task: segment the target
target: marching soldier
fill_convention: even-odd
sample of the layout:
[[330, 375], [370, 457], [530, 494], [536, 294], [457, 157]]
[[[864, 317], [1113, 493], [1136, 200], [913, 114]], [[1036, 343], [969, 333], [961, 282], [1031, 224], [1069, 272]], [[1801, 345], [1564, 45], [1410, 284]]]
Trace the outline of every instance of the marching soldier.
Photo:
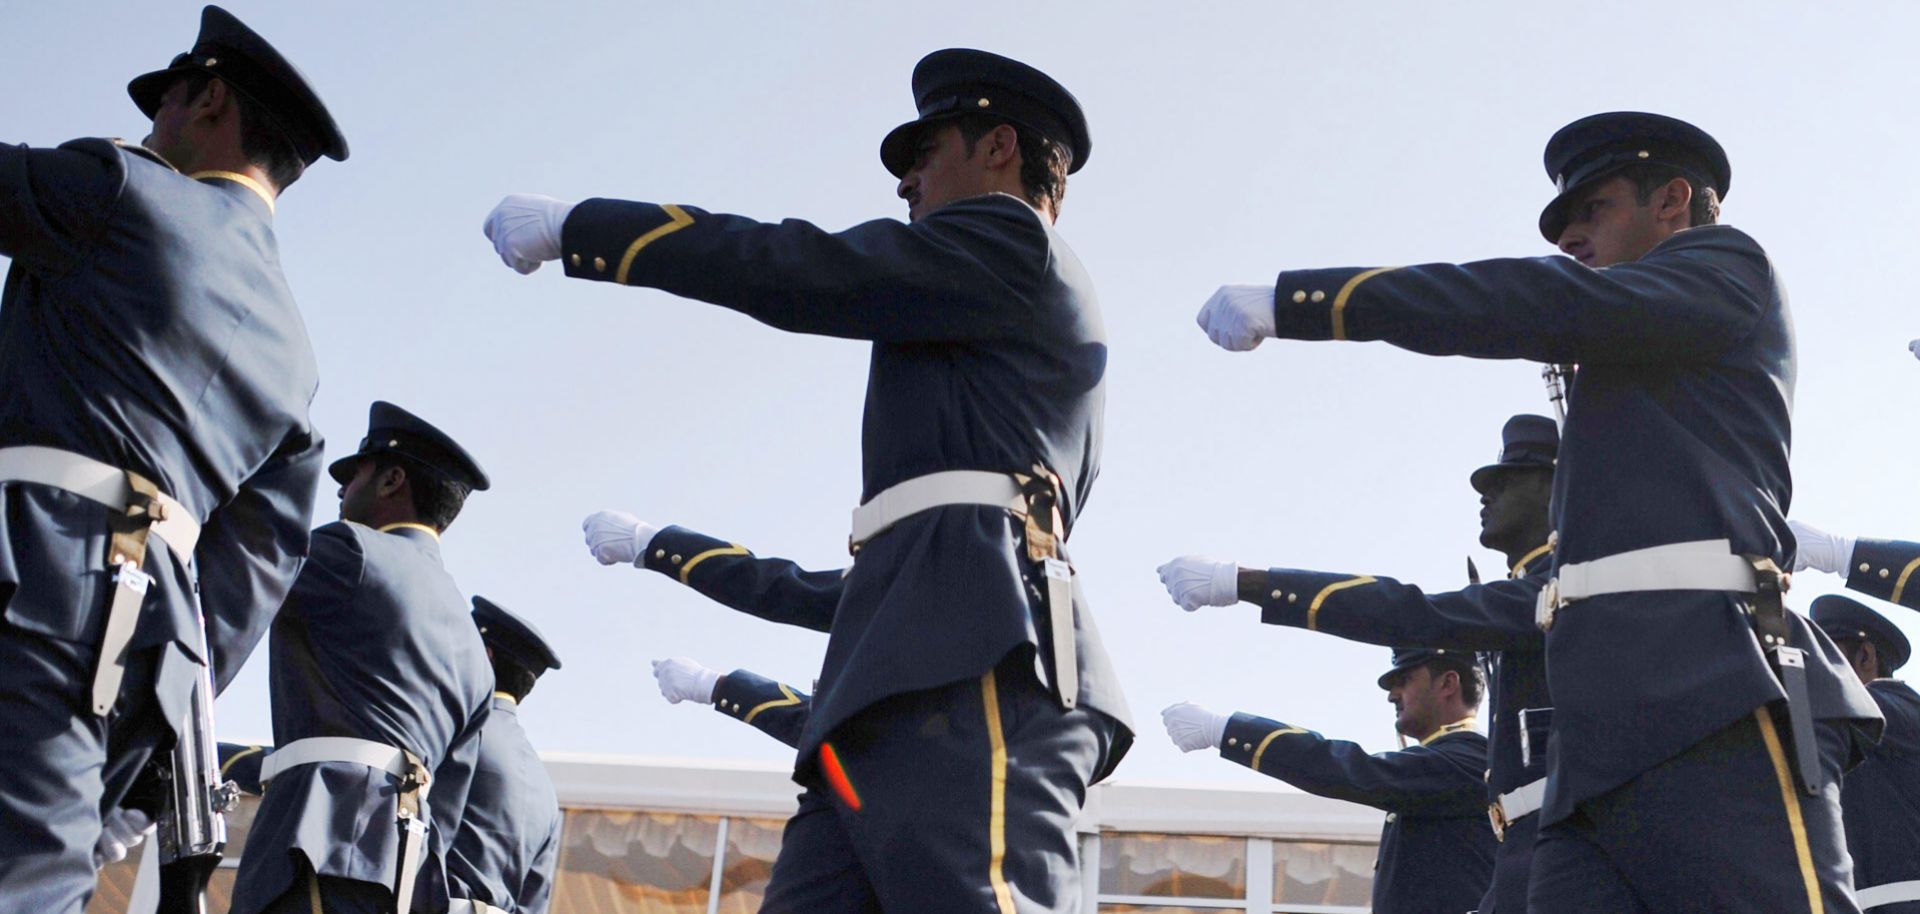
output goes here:
[[1417, 744], [1392, 752], [1368, 754], [1356, 743], [1329, 739], [1306, 729], [1243, 713], [1221, 715], [1182, 701], [1161, 712], [1171, 740], [1184, 752], [1218, 747], [1223, 757], [1320, 796], [1363, 804], [1387, 811], [1374, 878], [1371, 910], [1376, 914], [1455, 914], [1471, 909], [1484, 895], [1491, 875], [1495, 842], [1485, 815], [1487, 739], [1473, 730], [1481, 686], [1477, 661], [1472, 653], [1437, 649], [1395, 649], [1391, 668], [1377, 680], [1396, 710], [1396, 730]]
[[1160, 569], [1173, 600], [1187, 610], [1246, 602], [1262, 606], [1262, 622], [1301, 627], [1359, 641], [1459, 651], [1487, 651], [1490, 717], [1486, 784], [1489, 814], [1498, 843], [1491, 882], [1478, 905], [1479, 914], [1524, 914], [1540, 804], [1544, 796], [1548, 737], [1553, 703], [1547, 689], [1543, 635], [1534, 624], [1534, 606], [1551, 566], [1549, 503], [1559, 438], [1553, 419], [1523, 414], [1506, 422], [1499, 461], [1473, 471], [1469, 481], [1482, 498], [1480, 543], [1507, 555], [1510, 579], [1433, 595], [1389, 578], [1279, 569], [1248, 569], [1198, 556], [1178, 558]]
[[663, 696], [671, 704], [692, 701], [712, 706], [716, 711], [755, 727], [783, 744], [796, 748], [812, 705], [810, 695], [789, 685], [743, 669], [724, 674], [683, 656], [653, 661], [653, 672]]
[[494, 670], [493, 707], [483, 727], [479, 757], [459, 830], [447, 860], [448, 875], [454, 899], [451, 914], [545, 914], [550, 902], [561, 836], [562, 815], [552, 780], [518, 720], [519, 707], [544, 671], [560, 668], [560, 661], [533, 625], [483, 597], [474, 596], [472, 615]]
[[193, 49], [127, 87], [137, 107], [154, 123], [143, 145], [107, 139], [79, 139], [52, 150], [0, 144], [0, 254], [13, 259], [0, 309], [0, 692], [10, 708], [0, 742], [9, 775], [0, 780], [0, 911], [66, 914], [82, 910], [95, 884], [93, 857], [106, 814], [122, 837], [140, 834], [146, 815], [117, 808], [150, 755], [172, 744], [208, 663], [218, 688], [229, 682], [264, 632], [304, 555], [323, 442], [308, 418], [318, 374], [305, 328], [283, 277], [272, 222], [279, 194], [320, 156], [344, 160], [348, 145], [310, 85], [269, 42], [217, 7], [206, 7]]
[[[1124, 704], [1063, 547], [1098, 472], [1106, 337], [1088, 276], [1053, 225], [1070, 174], [1086, 162], [1091, 145], [1079, 104], [1059, 83], [1025, 64], [976, 50], [946, 50], [921, 60], [912, 80], [920, 117], [887, 135], [880, 155], [908, 205], [910, 224], [878, 219], [835, 234], [795, 220], [772, 224], [683, 206], [596, 199], [575, 205], [526, 195], [508, 197], [485, 226], [503, 260], [523, 272], [559, 258], [571, 277], [658, 288], [739, 311], [784, 330], [873, 341], [863, 438], [864, 496], [849, 539], [858, 556], [831, 608], [807, 621], [832, 633], [814, 706], [801, 734], [795, 777], [808, 790], [787, 831], [763, 910], [1039, 911], [1077, 903], [1077, 843], [1070, 829], [1088, 785], [1114, 767], [1130, 738]], [[711, 540], [718, 553], [655, 542], [643, 550], [683, 575], [736, 567], [718, 558], [744, 550]], [[619, 559], [637, 559], [645, 541], [630, 527]]]
[[1886, 718], [1883, 740], [1866, 750], [1864, 759], [1845, 775], [1842, 791], [1846, 840], [1855, 864], [1855, 883], [1860, 908], [1880, 914], [1920, 914], [1920, 693], [1892, 675], [1908, 661], [1912, 650], [1906, 637], [1884, 617], [1858, 602], [1837, 594], [1815, 598], [1809, 616], [1840, 648]]
[[[1794, 368], [1791, 331], [1777, 274], [1761, 246], [1738, 229], [1715, 224], [1731, 171], [1719, 144], [1695, 126], [1656, 114], [1610, 113], [1582, 119], [1559, 131], [1547, 145], [1546, 166], [1558, 193], [1539, 219], [1542, 234], [1569, 256], [1391, 268], [1285, 271], [1274, 286], [1225, 286], [1203, 307], [1198, 320], [1217, 345], [1243, 351], [1270, 337], [1316, 340], [1383, 340], [1418, 352], [1576, 364], [1553, 498], [1557, 549], [1540, 608], [1556, 711], [1530, 898], [1534, 908], [1557, 912], [1703, 909], [1851, 911], [1850, 864], [1841, 836], [1838, 777], [1854, 746], [1823, 752], [1820, 742], [1878, 735], [1880, 713], [1829, 640], [1780, 604], [1780, 564], [1792, 550], [1783, 513], [1792, 493], [1787, 461]], [[1702, 831], [1701, 808], [1743, 828]]]
[[391, 403], [375, 402], [358, 451], [330, 465], [329, 473], [340, 484], [341, 520], [313, 531], [311, 554], [273, 624], [269, 641], [275, 748], [260, 766], [264, 795], [252, 825], [234, 888], [231, 914], [395, 912], [406, 914], [417, 898], [429, 912], [444, 910], [450, 900], [442, 863], [460, 827], [474, 773], [493, 682], [486, 651], [463, 597], [441, 562], [440, 539], [471, 491], [488, 489], [489, 479], [470, 455], [442, 431]]

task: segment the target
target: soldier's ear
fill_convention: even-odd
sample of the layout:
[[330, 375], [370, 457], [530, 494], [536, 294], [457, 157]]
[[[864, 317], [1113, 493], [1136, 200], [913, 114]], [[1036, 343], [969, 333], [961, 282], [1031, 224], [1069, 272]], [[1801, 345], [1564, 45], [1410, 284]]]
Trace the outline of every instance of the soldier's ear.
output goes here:
[[1690, 218], [1689, 214], [1693, 195], [1693, 188], [1686, 178], [1677, 176], [1665, 183], [1653, 200], [1655, 205], [1657, 218], [1662, 220], [1677, 219], [1686, 220]]
[[213, 120], [225, 114], [233, 102], [231, 88], [221, 79], [215, 78], [207, 81], [195, 97], [186, 101], [189, 119], [198, 121]]
[[383, 498], [393, 497], [407, 485], [407, 476], [404, 468], [397, 466], [389, 466], [383, 470], [379, 471], [374, 481], [376, 494]]
[[1005, 167], [1015, 161], [1019, 155], [1017, 130], [1011, 125], [1003, 123], [994, 127], [985, 138], [985, 164], [993, 168]]

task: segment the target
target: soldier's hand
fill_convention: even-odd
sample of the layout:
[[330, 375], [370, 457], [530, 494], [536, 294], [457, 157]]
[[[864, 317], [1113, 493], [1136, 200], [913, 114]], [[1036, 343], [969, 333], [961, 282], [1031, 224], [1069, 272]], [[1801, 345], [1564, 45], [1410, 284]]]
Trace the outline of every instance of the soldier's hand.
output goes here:
[[622, 563], [640, 565], [648, 545], [659, 530], [631, 513], [613, 510], [602, 510], [587, 517], [582, 524], [586, 544], [595, 558], [603, 565]]
[[1172, 742], [1185, 753], [1219, 746], [1224, 736], [1224, 731], [1230, 716], [1215, 713], [1204, 707], [1188, 702], [1180, 702], [1166, 708], [1161, 713], [1165, 727]]
[[1196, 321], [1213, 343], [1230, 351], [1246, 351], [1254, 349], [1266, 338], [1276, 334], [1275, 289], [1269, 285], [1226, 285], [1217, 290], [1199, 311]]
[[705, 667], [690, 658], [681, 656], [652, 661], [653, 672], [663, 696], [669, 703], [677, 704], [683, 701], [694, 701], [704, 704], [711, 703], [714, 690], [721, 676], [719, 672]]
[[1203, 606], [1230, 606], [1239, 602], [1238, 589], [1238, 567], [1235, 563], [1204, 556], [1183, 556], [1164, 564], [1157, 569], [1160, 579], [1175, 603], [1190, 613]]
[[142, 842], [153, 823], [147, 813], [136, 809], [116, 808], [104, 818], [102, 834], [97, 840], [93, 853], [94, 865], [98, 868], [124, 860], [132, 849]]
[[1908, 347], [1909, 351], [1917, 358], [1920, 358], [1920, 339], [1910, 341]]
[[1808, 569], [1837, 574], [1845, 574], [1852, 561], [1852, 556], [1855, 546], [1855, 538], [1831, 534], [1796, 520], [1789, 520], [1788, 524], [1797, 542], [1797, 548], [1791, 571], [1797, 572]]
[[506, 197], [494, 208], [485, 221], [483, 231], [505, 264], [522, 274], [532, 273], [544, 262], [561, 257], [562, 226], [575, 203], [535, 194], [514, 194]]

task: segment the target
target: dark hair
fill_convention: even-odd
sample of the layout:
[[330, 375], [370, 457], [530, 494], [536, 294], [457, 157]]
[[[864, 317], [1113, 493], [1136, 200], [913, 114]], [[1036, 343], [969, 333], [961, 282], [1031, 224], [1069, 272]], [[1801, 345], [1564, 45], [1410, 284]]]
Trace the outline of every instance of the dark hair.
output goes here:
[[451, 478], [419, 461], [389, 452], [374, 454], [374, 475], [377, 477], [391, 467], [398, 467], [406, 472], [413, 508], [420, 521], [443, 532], [456, 519], [471, 491], [470, 487]]
[[[246, 94], [227, 83], [239, 115], [242, 154], [251, 162], [265, 170], [277, 190], [283, 190], [297, 180], [304, 172], [305, 164], [292, 143], [284, 134], [271, 113]], [[211, 73], [195, 70], [183, 77], [187, 100], [197, 98], [210, 82], [218, 77]]]
[[489, 649], [490, 658], [495, 678], [495, 690], [511, 695], [516, 702], [522, 702], [534, 687], [537, 677], [532, 671], [514, 660], [503, 651], [495, 649]]
[[1462, 654], [1456, 659], [1450, 651], [1447, 655], [1428, 661], [1426, 665], [1432, 676], [1437, 677], [1447, 672], [1456, 672], [1459, 677], [1462, 701], [1470, 708], [1478, 707], [1481, 701], [1483, 689], [1483, 682], [1478, 664], [1471, 654]]
[[1676, 178], [1685, 178], [1692, 192], [1689, 214], [1689, 227], [1717, 224], [1720, 208], [1717, 192], [1693, 176], [1674, 166], [1660, 164], [1628, 165], [1620, 174], [1630, 180], [1635, 188], [1637, 203], [1644, 205], [1651, 200], [1652, 195]]
[[1022, 159], [1020, 178], [1025, 193], [1030, 203], [1048, 209], [1057, 219], [1066, 193], [1068, 171], [1073, 157], [1065, 146], [1046, 137], [1038, 132], [992, 115], [968, 114], [957, 118], [957, 126], [971, 156], [975, 144], [995, 128], [1004, 124], [1013, 128], [1017, 137], [1017, 147]]

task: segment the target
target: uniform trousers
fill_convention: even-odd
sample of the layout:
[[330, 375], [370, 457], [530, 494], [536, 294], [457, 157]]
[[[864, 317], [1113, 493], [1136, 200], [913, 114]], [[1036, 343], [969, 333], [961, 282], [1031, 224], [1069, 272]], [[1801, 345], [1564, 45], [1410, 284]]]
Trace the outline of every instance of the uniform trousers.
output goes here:
[[[102, 832], [103, 814], [117, 807], [161, 740], [170, 736], [152, 692], [158, 649], [129, 653], [118, 706], [106, 718], [93, 714], [91, 698], [97, 645], [76, 643], [28, 631], [0, 619], [0, 808], [0, 914], [80, 914], [97, 884], [92, 852]], [[0, 609], [11, 598], [10, 585], [0, 585]]]
[[1478, 908], [1478, 914], [1526, 914], [1529, 882], [1540, 816], [1535, 812], [1509, 824], [1495, 853], [1493, 875], [1487, 891]]
[[387, 886], [356, 880], [314, 874], [309, 866], [304, 866], [292, 886], [264, 908], [261, 914], [390, 914], [394, 908], [391, 889]]
[[1763, 707], [1612, 791], [1580, 804], [1572, 815], [1540, 830], [1531, 879], [1530, 910], [1558, 914], [1736, 912], [1749, 914], [1858, 914], [1852, 895], [1852, 866], [1843, 835], [1839, 794], [1846, 736], [1841, 726], [1819, 725], [1824, 786], [1817, 796], [1804, 793], [1792, 768], [1784, 716]]
[[1117, 725], [1104, 715], [1083, 709], [1064, 711], [1037, 679], [1029, 652], [1017, 652], [981, 678], [886, 698], [838, 727], [822, 750], [821, 777], [803, 793], [799, 810], [787, 824], [761, 914], [829, 914], [877, 912], [896, 914], [1024, 914], [1077, 911], [1081, 904], [1076, 824], [1090, 780], [1110, 750]]

